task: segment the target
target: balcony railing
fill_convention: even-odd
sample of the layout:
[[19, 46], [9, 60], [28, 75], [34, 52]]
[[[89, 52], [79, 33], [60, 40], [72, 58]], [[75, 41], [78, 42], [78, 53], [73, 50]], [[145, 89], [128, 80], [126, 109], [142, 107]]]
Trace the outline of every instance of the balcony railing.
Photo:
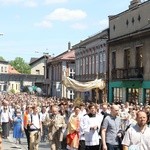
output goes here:
[[140, 68], [130, 68], [126, 69], [120, 68], [113, 69], [111, 72], [112, 79], [143, 79], [143, 67], [138, 67]]

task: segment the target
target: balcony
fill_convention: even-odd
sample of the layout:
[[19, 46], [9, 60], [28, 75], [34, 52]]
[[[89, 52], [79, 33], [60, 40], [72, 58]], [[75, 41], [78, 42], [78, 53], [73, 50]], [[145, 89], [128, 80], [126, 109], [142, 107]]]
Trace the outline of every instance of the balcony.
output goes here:
[[143, 79], [143, 67], [138, 67], [140, 68], [127, 68], [129, 69], [118, 68], [114, 69], [111, 71], [111, 75], [113, 80], [120, 79]]

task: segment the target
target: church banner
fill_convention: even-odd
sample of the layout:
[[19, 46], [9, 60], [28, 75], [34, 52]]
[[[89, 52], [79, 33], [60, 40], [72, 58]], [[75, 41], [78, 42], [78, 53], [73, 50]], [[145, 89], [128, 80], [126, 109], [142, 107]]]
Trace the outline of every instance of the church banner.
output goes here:
[[77, 91], [84, 92], [89, 91], [95, 88], [98, 88], [102, 90], [105, 88], [105, 84], [104, 80], [100, 79], [96, 79], [93, 81], [84, 82], [80, 82], [71, 78], [67, 77], [65, 77], [63, 81], [63, 83], [66, 87], [71, 88], [72, 88]]

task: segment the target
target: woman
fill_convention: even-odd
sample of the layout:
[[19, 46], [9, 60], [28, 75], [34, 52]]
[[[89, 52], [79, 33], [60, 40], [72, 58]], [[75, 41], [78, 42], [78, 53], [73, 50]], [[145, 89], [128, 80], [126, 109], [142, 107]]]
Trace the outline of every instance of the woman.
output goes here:
[[16, 140], [16, 145], [18, 140], [19, 144], [21, 144], [21, 142], [20, 138], [24, 137], [23, 136], [23, 121], [21, 115], [21, 111], [17, 110], [16, 115], [14, 118], [14, 127], [12, 128], [14, 128], [13, 132], [13, 136]]
[[77, 105], [74, 109], [74, 113], [70, 116], [68, 124], [67, 135], [67, 149], [72, 150], [77, 150], [79, 145], [79, 115], [80, 109]]

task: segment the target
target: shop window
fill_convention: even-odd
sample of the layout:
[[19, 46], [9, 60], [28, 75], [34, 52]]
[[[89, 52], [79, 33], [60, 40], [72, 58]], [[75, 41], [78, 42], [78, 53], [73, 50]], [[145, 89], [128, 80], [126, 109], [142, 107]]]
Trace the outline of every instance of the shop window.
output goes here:
[[118, 104], [122, 103], [123, 97], [123, 92], [122, 88], [114, 88], [113, 91], [113, 99], [114, 103]]
[[139, 102], [139, 89], [133, 88], [128, 88], [127, 93], [127, 101], [130, 103], [134, 104], [138, 104]]
[[146, 89], [145, 92], [145, 98], [146, 104], [149, 104], [150, 106], [150, 89]]

